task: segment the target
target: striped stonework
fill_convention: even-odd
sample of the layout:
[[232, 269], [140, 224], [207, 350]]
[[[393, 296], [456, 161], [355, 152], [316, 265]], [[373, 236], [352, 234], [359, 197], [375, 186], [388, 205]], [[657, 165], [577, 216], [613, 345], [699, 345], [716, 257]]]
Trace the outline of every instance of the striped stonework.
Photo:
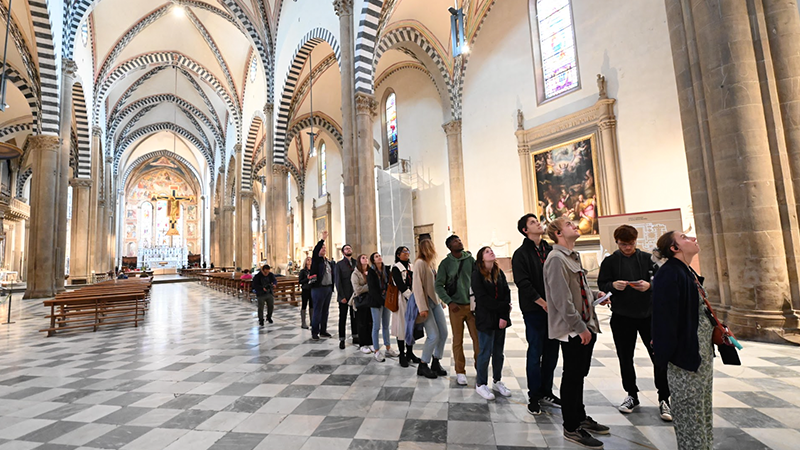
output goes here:
[[323, 41], [328, 43], [334, 51], [337, 61], [341, 64], [339, 44], [331, 32], [323, 28], [317, 28], [312, 30], [305, 36], [296, 50], [282, 90], [281, 101], [277, 116], [274, 151], [274, 164], [282, 165], [286, 159], [285, 137], [289, 123], [292, 118], [289, 115], [289, 107], [302, 69], [310, 54], [317, 45]]
[[76, 178], [83, 179], [91, 179], [91, 145], [89, 121], [83, 89], [79, 83], [74, 83], [72, 89], [74, 114], [75, 118], [75, 125], [77, 141], [77, 165]]
[[132, 172], [139, 166], [147, 162], [161, 157], [165, 157], [173, 159], [184, 165], [185, 167], [189, 169], [196, 178], [199, 185], [202, 179], [193, 165], [184, 158], [169, 150], [160, 150], [158, 151], [150, 152], [136, 159], [133, 163], [129, 164], [122, 178], [121, 185], [124, 190], [127, 180]]
[[16, 187], [15, 198], [20, 199], [24, 199], [24, 191], [27, 180], [31, 177], [32, 173], [32, 169], [33, 168], [29, 167], [24, 170], [20, 170], [19, 174], [17, 178]]
[[146, 136], [162, 131], [170, 131], [184, 138], [191, 144], [195, 146], [204, 156], [209, 167], [213, 167], [213, 155], [194, 134], [183, 128], [172, 123], [161, 122], [159, 123], [151, 124], [138, 129], [132, 132], [120, 143], [119, 147], [115, 152], [113, 166], [114, 175], [118, 173], [118, 167], [121, 157], [129, 146], [138, 140]]
[[29, 81], [25, 78], [13, 67], [7, 62], [5, 74], [6, 74], [6, 79], [12, 83], [24, 96], [28, 104], [33, 120], [34, 128], [38, 127], [38, 119], [40, 111], [39, 98], [34, 92]]
[[59, 103], [59, 71], [61, 60], [60, 56], [56, 53], [52, 35], [48, 9], [44, 0], [28, 0], [28, 6], [30, 11], [34, 34], [36, 38], [37, 57], [41, 90], [40, 96], [41, 112], [39, 127], [39, 131], [43, 134], [57, 135], [59, 131], [59, 116], [60, 112]]
[[262, 39], [255, 27], [243, 10], [235, 0], [220, 0], [242, 24], [247, 32], [246, 34], [250, 39], [256, 48], [266, 74], [267, 82], [268, 103], [273, 103], [274, 81], [274, 68], [272, 50], [273, 44], [271, 41], [271, 31], [269, 28], [268, 23], [264, 22], [265, 39]]
[[27, 122], [29, 123], [24, 123], [12, 125], [5, 127], [0, 129], [0, 139], [4, 138], [13, 134], [25, 131], [29, 131], [33, 130], [34, 126], [33, 122]]
[[356, 41], [355, 56], [355, 91], [371, 95], [374, 94], [373, 85], [374, 75], [373, 62], [378, 33], [378, 28], [383, 4], [383, 0], [365, 0], [363, 6], [359, 23], [359, 29]]
[[259, 117], [255, 117], [251, 123], [246, 142], [243, 163], [242, 184], [241, 189], [244, 191], [250, 191], [252, 188], [252, 175], [254, 150], [258, 136], [262, 128], [263, 120]]

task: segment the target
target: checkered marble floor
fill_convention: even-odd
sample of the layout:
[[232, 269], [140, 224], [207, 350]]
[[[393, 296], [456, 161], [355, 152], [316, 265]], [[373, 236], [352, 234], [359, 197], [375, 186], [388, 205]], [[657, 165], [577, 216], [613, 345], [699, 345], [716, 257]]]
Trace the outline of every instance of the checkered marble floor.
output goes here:
[[[13, 325], [0, 327], [0, 449], [276, 449], [283, 450], [302, 449], [477, 449], [578, 448], [562, 439], [560, 410], [548, 409], [538, 417], [528, 415], [525, 408], [525, 355], [524, 326], [517, 310], [507, 336], [504, 381], [514, 396], [487, 402], [475, 394], [471, 354], [468, 358], [469, 387], [456, 386], [454, 375], [432, 381], [417, 377], [413, 368], [401, 368], [393, 358], [381, 363], [349, 346], [340, 351], [337, 339], [311, 341], [308, 330], [300, 330], [298, 308], [278, 307], [273, 324], [258, 328], [254, 305], [192, 283], [154, 285], [150, 310], [143, 326], [64, 334], [49, 338], [36, 331], [44, 325], [44, 309], [22, 308], [30, 313]], [[715, 449], [796, 449], [800, 438], [800, 348], [745, 342], [742, 367], [726, 367], [717, 361], [715, 379]], [[641, 346], [636, 357], [642, 405], [634, 414], [623, 415], [615, 409], [624, 396], [608, 324], [608, 312], [603, 312], [603, 327], [586, 387], [585, 400], [590, 416], [611, 427], [611, 436], [601, 437], [608, 449], [675, 449], [673, 426], [658, 419], [652, 368]], [[330, 330], [335, 331], [337, 311], [332, 308]], [[448, 345], [443, 364], [452, 364]]]

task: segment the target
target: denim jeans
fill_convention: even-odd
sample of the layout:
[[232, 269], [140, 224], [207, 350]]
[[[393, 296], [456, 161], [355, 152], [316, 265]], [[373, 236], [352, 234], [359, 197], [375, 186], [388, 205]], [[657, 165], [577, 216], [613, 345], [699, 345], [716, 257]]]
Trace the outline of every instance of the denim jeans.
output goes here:
[[526, 371], [529, 402], [535, 402], [547, 395], [552, 395], [553, 387], [554, 371], [558, 362], [559, 348], [559, 341], [548, 338], [548, 316], [544, 313], [528, 312], [523, 314], [526, 330], [526, 338], [528, 345], [526, 361]]
[[421, 357], [422, 362], [427, 364], [431, 363], [431, 356], [440, 360], [443, 356], [444, 348], [448, 335], [447, 321], [445, 317], [444, 311], [440, 304], [436, 304], [429, 299], [427, 303], [429, 313], [427, 318], [423, 323], [426, 339]]
[[502, 330], [482, 331], [478, 331], [480, 349], [477, 360], [476, 368], [477, 372], [476, 381], [476, 386], [486, 385], [488, 380], [488, 369], [490, 357], [492, 361], [493, 377], [493, 382], [501, 381], [504, 358], [504, 348], [506, 329]]
[[372, 337], [373, 349], [378, 350], [380, 346], [378, 338], [381, 327], [383, 331], [383, 342], [386, 347], [390, 347], [390, 330], [389, 330], [391, 315], [391, 311], [384, 307], [378, 308], [370, 308], [373, 322], [372, 331]]
[[313, 314], [312, 315], [311, 325], [312, 336], [317, 336], [322, 332], [327, 332], [327, 325], [331, 299], [333, 291], [333, 286], [322, 286], [311, 290]]

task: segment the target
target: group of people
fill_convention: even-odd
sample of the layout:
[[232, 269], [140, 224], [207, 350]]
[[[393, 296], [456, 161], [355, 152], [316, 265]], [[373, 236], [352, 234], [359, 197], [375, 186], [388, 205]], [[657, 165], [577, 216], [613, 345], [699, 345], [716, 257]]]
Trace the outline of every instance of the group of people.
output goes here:
[[[546, 228], [534, 214], [527, 214], [518, 221], [518, 229], [526, 238], [511, 258], [528, 347], [526, 361], [528, 412], [538, 416], [542, 406], [562, 408], [564, 438], [588, 448], [603, 449], [603, 443], [592, 435], [610, 434], [610, 429], [587, 416], [583, 400], [584, 382], [590, 371], [593, 351], [600, 328], [595, 306], [610, 304], [612, 313], [610, 324], [626, 396], [617, 409], [631, 414], [640, 404], [633, 358], [638, 335], [641, 339], [653, 364], [661, 420], [674, 421], [679, 449], [711, 449], [712, 441], [711, 389], [714, 354], [702, 280], [690, 266], [699, 249], [696, 239], [679, 232], [666, 233], [657, 242], [656, 257], [637, 248], [638, 230], [625, 224], [613, 232], [618, 249], [602, 262], [597, 282], [600, 291], [591, 290], [575, 245], [582, 232], [577, 225], [563, 217], [549, 222]], [[327, 258], [326, 232], [299, 274], [302, 287], [301, 327], [307, 328], [306, 311], [310, 307], [312, 340], [333, 336], [326, 330], [331, 299], [335, 297], [339, 307], [339, 347], [345, 349], [346, 321], [350, 317], [353, 343], [380, 362], [387, 356], [397, 358], [402, 367], [417, 364], [417, 375], [432, 378], [448, 375], [441, 362], [448, 331], [444, 309], [448, 309], [457, 385], [467, 385], [464, 334], [466, 328], [472, 340], [476, 372], [476, 393], [487, 400], [512, 394], [502, 381], [506, 329], [511, 326], [511, 289], [491, 247], [482, 247], [474, 258], [455, 234], [445, 241], [449, 254], [436, 266], [436, 251], [431, 240], [420, 240], [417, 258], [412, 264], [408, 247], [397, 248], [393, 264], [385, 263], [380, 252], [354, 257], [351, 245], [342, 246], [343, 259], [335, 263]], [[422, 324], [425, 340], [421, 357], [413, 354], [416, 324]], [[552, 389], [560, 349], [563, 368], [559, 398]], [[493, 364], [491, 390], [488, 378], [489, 361]], [[654, 260], [660, 258], [667, 261], [660, 266]], [[543, 239], [546, 234], [553, 246]]]

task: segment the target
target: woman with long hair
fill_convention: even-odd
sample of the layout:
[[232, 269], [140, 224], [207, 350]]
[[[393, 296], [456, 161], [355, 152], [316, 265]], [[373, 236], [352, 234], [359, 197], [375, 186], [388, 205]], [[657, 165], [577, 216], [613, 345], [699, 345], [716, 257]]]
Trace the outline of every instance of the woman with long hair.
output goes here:
[[356, 310], [356, 319], [360, 351], [367, 354], [372, 353], [372, 340], [371, 333], [372, 325], [371, 312], [369, 304], [369, 291], [367, 279], [369, 266], [369, 260], [366, 255], [362, 254], [357, 257], [356, 267], [351, 276], [351, 281], [353, 288], [353, 304]]
[[410, 252], [407, 247], [401, 246], [396, 249], [395, 256], [395, 263], [391, 270], [392, 279], [398, 290], [398, 310], [392, 313], [393, 316], [391, 330], [397, 340], [399, 355], [399, 362], [402, 367], [408, 367], [410, 362], [417, 364], [421, 361], [413, 352], [412, 345], [405, 345], [406, 325], [406, 313], [408, 301], [412, 294], [413, 276], [413, 271], [410, 264]]
[[396, 357], [400, 354], [391, 349], [389, 330], [391, 316], [391, 312], [385, 306], [385, 299], [387, 287], [389, 283], [390, 274], [389, 267], [383, 264], [382, 256], [377, 251], [370, 256], [371, 265], [369, 269], [367, 278], [371, 312], [373, 322], [372, 331], [372, 341], [374, 354], [377, 361], [382, 362], [386, 359], [380, 350], [380, 345], [378, 339], [379, 332], [382, 328], [383, 336], [383, 342], [386, 348], [385, 356]]
[[[307, 321], [307, 309], [311, 303], [311, 290], [308, 283], [308, 277], [311, 266], [312, 257], [307, 257], [304, 262], [303, 268], [299, 271], [299, 282], [301, 286], [301, 296], [302, 300], [301, 311], [301, 328], [305, 329], [309, 328]], [[313, 316], [313, 308], [311, 313]]]
[[477, 375], [476, 380], [476, 392], [482, 397], [488, 400], [492, 400], [496, 397], [488, 387], [488, 369], [490, 357], [492, 361], [493, 377], [493, 390], [506, 397], [510, 396], [511, 392], [501, 381], [504, 358], [504, 347], [506, 330], [511, 324], [510, 316], [511, 304], [510, 290], [504, 273], [498, 266], [494, 252], [490, 247], [485, 246], [478, 251], [475, 267], [472, 274], [471, 285], [475, 298], [475, 317], [479, 340], [479, 352], [476, 364]]
[[[420, 312], [420, 317], [424, 320], [423, 325], [426, 337], [420, 362], [418, 364], [417, 375], [432, 379], [438, 376], [444, 376], [448, 373], [442, 369], [439, 361], [443, 356], [444, 348], [448, 335], [448, 326], [444, 311], [446, 305], [440, 301], [435, 291], [436, 268], [436, 252], [433, 242], [429, 239], [424, 239], [419, 241], [419, 253], [413, 267], [413, 291], [416, 303]], [[439, 370], [433, 370], [433, 366]]]
[[700, 250], [696, 239], [678, 231], [671, 231], [659, 237], [654, 257], [668, 259], [656, 273], [652, 282], [653, 301], [652, 330], [653, 350], [657, 367], [667, 367], [667, 376], [671, 399], [671, 409], [679, 450], [711, 450], [713, 443], [713, 413], [712, 406], [713, 362], [714, 352], [712, 344], [713, 327], [709, 311], [704, 301], [707, 297], [702, 278], [689, 266]]

